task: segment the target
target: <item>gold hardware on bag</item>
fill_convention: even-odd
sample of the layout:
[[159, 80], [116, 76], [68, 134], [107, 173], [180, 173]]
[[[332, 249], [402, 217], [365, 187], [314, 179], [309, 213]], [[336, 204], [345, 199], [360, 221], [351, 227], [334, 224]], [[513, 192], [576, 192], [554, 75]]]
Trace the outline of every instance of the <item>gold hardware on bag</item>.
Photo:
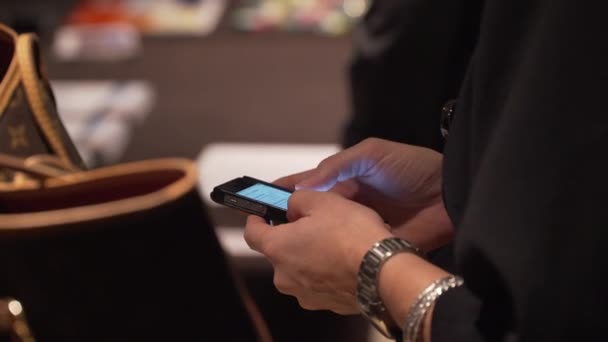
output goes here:
[[35, 340], [32, 334], [26, 319], [23, 307], [19, 301], [12, 298], [0, 298], [0, 336], [5, 336], [12, 342], [34, 342]]

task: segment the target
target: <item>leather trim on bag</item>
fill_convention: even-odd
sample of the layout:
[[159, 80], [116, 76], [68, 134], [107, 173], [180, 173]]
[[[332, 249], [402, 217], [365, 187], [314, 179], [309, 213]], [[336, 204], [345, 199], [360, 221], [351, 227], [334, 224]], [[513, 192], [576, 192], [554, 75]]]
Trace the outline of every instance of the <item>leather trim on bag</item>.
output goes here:
[[83, 186], [87, 183], [105, 180], [111, 180], [111, 178], [130, 175], [134, 177], [156, 171], [179, 171], [185, 173], [178, 180], [158, 190], [146, 194], [98, 204], [54, 210], [13, 214], [0, 214], [0, 228], [6, 232], [12, 230], [49, 229], [49, 227], [94, 220], [147, 210], [157, 207], [180, 198], [196, 187], [198, 176], [197, 168], [191, 160], [183, 159], [158, 159], [124, 164], [61, 176], [47, 180], [42, 188], [30, 183], [31, 188], [26, 190], [22, 187], [4, 190], [0, 192], [0, 196], [10, 198], [11, 192], [20, 192], [27, 191], [38, 192], [46, 189], [74, 186]]
[[26, 95], [36, 121], [48, 140], [50, 146], [55, 153], [66, 163], [72, 164], [72, 163], [66, 148], [63, 143], [61, 137], [55, 129], [50, 115], [46, 110], [39, 85], [40, 80], [38, 74], [32, 50], [37, 42], [35, 35], [31, 34], [23, 34], [18, 37], [17, 42], [17, 58]]
[[[17, 76], [17, 59], [13, 58], [5, 74], [0, 83], [0, 117], [1, 117], [12, 96], [13, 93], [19, 82], [19, 78]], [[0, 23], [0, 31], [10, 36], [15, 40], [17, 40], [17, 34], [12, 30], [6, 26]], [[16, 54], [16, 48], [14, 54]]]

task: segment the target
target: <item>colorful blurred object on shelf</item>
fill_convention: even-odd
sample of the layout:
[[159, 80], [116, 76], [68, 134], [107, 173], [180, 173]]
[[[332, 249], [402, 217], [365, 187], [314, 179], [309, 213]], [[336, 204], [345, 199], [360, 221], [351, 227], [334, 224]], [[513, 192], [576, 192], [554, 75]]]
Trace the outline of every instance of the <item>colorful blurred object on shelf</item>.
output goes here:
[[54, 50], [57, 57], [63, 61], [80, 60], [93, 60], [112, 61], [128, 59], [137, 55], [141, 49], [141, 36], [205, 36], [211, 33], [216, 27], [224, 11], [226, 0], [80, 0], [68, 15], [63, 26], [56, 31], [54, 42]]
[[130, 59], [138, 55], [142, 48], [141, 35], [132, 25], [116, 22], [118, 23], [96, 24], [68, 25], [60, 27], [55, 33], [53, 43], [53, 51], [56, 57], [62, 61], [90, 60], [97, 61], [118, 61]]
[[134, 25], [143, 35], [207, 35], [215, 29], [224, 11], [226, 0], [80, 0], [67, 19], [67, 25], [115, 24], [117, 23]]
[[348, 32], [356, 20], [364, 14], [367, 9], [369, 0], [250, 0], [244, 2], [242, 6], [238, 7], [234, 13], [233, 22], [236, 28], [240, 30], [257, 32], [273, 30], [307, 32], [317, 32], [329, 35], [341, 35]]

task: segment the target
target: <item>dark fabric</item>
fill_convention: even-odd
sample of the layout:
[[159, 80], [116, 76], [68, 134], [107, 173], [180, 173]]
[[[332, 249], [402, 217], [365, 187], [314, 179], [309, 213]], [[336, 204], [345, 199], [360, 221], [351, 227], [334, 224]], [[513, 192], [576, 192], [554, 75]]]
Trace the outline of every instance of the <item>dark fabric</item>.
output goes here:
[[[608, 3], [601, 1], [576, 2], [563, 0], [541, 1], [521, 0], [501, 1], [487, 0], [483, 12], [478, 45], [463, 88], [445, 152], [445, 198], [450, 215], [457, 224], [456, 259], [467, 286], [441, 299], [435, 308], [433, 327], [433, 341], [499, 341], [507, 339], [521, 341], [605, 341], [605, 319], [608, 315], [608, 298], [603, 281], [608, 274], [608, 259], [605, 254], [608, 187], [606, 153], [608, 129], [605, 101], [606, 84], [608, 80], [608, 55], [605, 18]], [[462, 308], [459, 326], [443, 325], [440, 321], [455, 306]], [[480, 301], [479, 310], [471, 301]], [[458, 331], [467, 331], [470, 335], [459, 335]]]
[[441, 109], [445, 101], [457, 96], [460, 85], [475, 43], [480, 7], [480, 0], [463, 1], [459, 0], [384, 0], [371, 2], [371, 8], [353, 32], [354, 52], [349, 70], [352, 113], [344, 133], [343, 145], [350, 146], [370, 136], [442, 150], [443, 140], [440, 134], [439, 123]]
[[[257, 341], [257, 333], [242, 300], [233, 275], [196, 191], [191, 191], [188, 195], [160, 207], [110, 218], [49, 227], [36, 231], [0, 231], [0, 297], [7, 296], [19, 299], [22, 303], [37, 341]], [[5, 194], [0, 193], [0, 209], [6, 204]]]
[[483, 341], [482, 337], [477, 329], [477, 317], [469, 314], [479, 312], [480, 308], [480, 301], [464, 287], [460, 287], [449, 291], [439, 297], [436, 304], [436, 308], [442, 308], [433, 310], [432, 325], [432, 341], [466, 341], [470, 342]]

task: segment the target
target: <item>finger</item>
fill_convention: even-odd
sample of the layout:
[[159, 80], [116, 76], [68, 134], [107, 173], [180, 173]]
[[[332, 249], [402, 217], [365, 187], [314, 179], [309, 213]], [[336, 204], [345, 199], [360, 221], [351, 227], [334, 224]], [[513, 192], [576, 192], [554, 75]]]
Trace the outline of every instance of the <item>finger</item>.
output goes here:
[[289, 199], [287, 216], [290, 222], [296, 221], [304, 217], [309, 216], [313, 209], [320, 206], [323, 207], [325, 202], [326, 204], [331, 196], [340, 199], [342, 198], [335, 194], [327, 192], [319, 192], [315, 191], [301, 190], [302, 191], [297, 191], [292, 194]]
[[290, 190], [295, 190], [295, 185], [305, 179], [310, 177], [313, 172], [316, 170], [314, 169], [309, 170], [294, 174], [288, 176], [282, 177], [272, 182], [274, 184]]
[[246, 242], [250, 248], [261, 253], [263, 253], [264, 246], [268, 236], [272, 230], [272, 226], [268, 225], [264, 219], [260, 217], [253, 215], [248, 215], [244, 233], [244, 238]]
[[366, 176], [375, 163], [371, 158], [368, 151], [367, 144], [358, 144], [323, 160], [314, 171], [310, 173], [309, 177], [301, 181], [295, 185], [295, 190], [304, 189], [308, 189], [320, 191], [326, 191], [330, 189], [337, 183], [353, 178]]
[[338, 183], [329, 190], [331, 192], [336, 193], [346, 198], [351, 199], [355, 198], [357, 194], [359, 191], [359, 185], [356, 181], [352, 180], [348, 180], [343, 182]]

